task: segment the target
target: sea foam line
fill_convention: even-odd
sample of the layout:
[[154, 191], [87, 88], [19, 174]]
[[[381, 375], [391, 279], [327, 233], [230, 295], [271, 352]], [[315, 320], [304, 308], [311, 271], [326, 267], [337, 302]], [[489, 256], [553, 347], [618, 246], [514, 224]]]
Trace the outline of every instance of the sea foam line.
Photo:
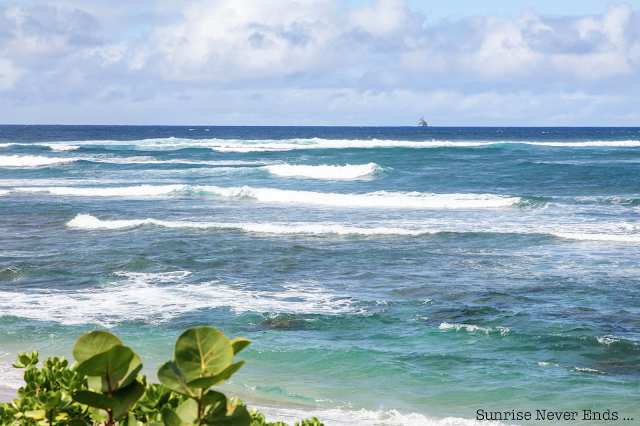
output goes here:
[[12, 155], [10, 156], [0, 156], [0, 167], [19, 167], [21, 168], [38, 167], [59, 164], [72, 162], [76, 160], [72, 158], [60, 158], [28, 155], [26, 156]]
[[[222, 222], [182, 221], [170, 221], [153, 219], [103, 220], [89, 214], [81, 213], [65, 224], [72, 229], [95, 230], [113, 230], [131, 228], [141, 226], [158, 226], [168, 228], [226, 230], [237, 230], [248, 232], [271, 234], [301, 234], [324, 235], [332, 234], [339, 235], [362, 235], [366, 236], [385, 235], [413, 236], [442, 233], [472, 233], [477, 232], [497, 234], [517, 234], [528, 235], [543, 234], [581, 241], [587, 240], [607, 242], [635, 243], [640, 242], [640, 235], [590, 234], [557, 234], [541, 229], [530, 229], [488, 228], [481, 225], [463, 228], [441, 224], [437, 228], [424, 226], [411, 228], [392, 226], [365, 227], [345, 225], [337, 223], [244, 223]], [[459, 325], [443, 323], [441, 329], [455, 328], [459, 330], [461, 326], [471, 332], [470, 327], [478, 327], [464, 324]]]
[[504, 335], [510, 332], [510, 328], [498, 326], [494, 328], [488, 327], [483, 327], [475, 325], [469, 324], [459, 324], [443, 322], [439, 325], [439, 329], [444, 330], [451, 330], [455, 329], [457, 331], [464, 330], [468, 332], [474, 332], [478, 331], [483, 332], [488, 334], [494, 332], [498, 332]]
[[380, 166], [374, 163], [359, 165], [352, 165], [348, 164], [344, 166], [332, 165], [319, 165], [315, 166], [309, 165], [297, 165], [283, 164], [267, 166], [266, 169], [272, 174], [287, 177], [303, 177], [317, 179], [337, 180], [344, 179], [355, 179], [369, 175], [384, 170]]
[[23, 187], [13, 188], [16, 192], [49, 193], [55, 195], [104, 197], [103, 196], [139, 197], [175, 194], [189, 195], [193, 193], [203, 195], [210, 195], [233, 199], [249, 199], [269, 203], [293, 203], [345, 207], [372, 207], [428, 209], [487, 209], [508, 207], [520, 202], [521, 198], [508, 196], [489, 194], [435, 194], [431, 193], [379, 191], [371, 193], [358, 194], [328, 193], [288, 190], [269, 188], [203, 186], [177, 185], [138, 185], [140, 186], [91, 188], [81, 187]]
[[266, 420], [270, 422], [282, 421], [291, 424], [303, 419], [313, 416], [319, 419], [327, 426], [505, 426], [500, 421], [482, 421], [457, 417], [435, 418], [416, 413], [403, 414], [393, 409], [373, 411], [363, 409], [359, 410], [327, 409], [304, 409], [254, 405], [250, 406], [265, 414]]
[[66, 225], [74, 229], [122, 229], [146, 225], [154, 225], [169, 228], [220, 229], [236, 229], [248, 232], [275, 234], [311, 234], [320, 235], [325, 234], [352, 235], [418, 235], [439, 232], [434, 230], [420, 229], [411, 229], [380, 227], [368, 228], [344, 226], [339, 224], [317, 224], [313, 223], [291, 224], [263, 223], [227, 223], [180, 221], [166, 221], [153, 219], [131, 220], [101, 220], [89, 214], [79, 214]]
[[[11, 291], [0, 291], [0, 316], [13, 316], [39, 321], [54, 322], [66, 325], [95, 324], [105, 327], [112, 327], [120, 323], [130, 321], [143, 321], [149, 323], [165, 322], [186, 313], [215, 308], [227, 308], [234, 312], [284, 313], [333, 315], [358, 313], [350, 296], [333, 292], [312, 281], [283, 284], [278, 290], [270, 291], [252, 288], [245, 284], [228, 285], [215, 282], [193, 283], [189, 271], [175, 271], [164, 273], [147, 273], [117, 272], [112, 282], [106, 285], [78, 290], [31, 289], [27, 292]], [[100, 306], [100, 311], [90, 308]]]
[[34, 143], [30, 144], [22, 143], [1, 143], [0, 148], [4, 148], [12, 146], [42, 146], [50, 148], [53, 151], [63, 152], [66, 151], [71, 151], [79, 149], [81, 147], [78, 145], [72, 145], [64, 143]]
[[[640, 141], [636, 140], [566, 142], [552, 141], [548, 142], [524, 141], [439, 141], [435, 140], [427, 141], [390, 140], [326, 139], [320, 138], [268, 140], [216, 139], [191, 139], [170, 137], [129, 141], [99, 140], [87, 141], [74, 141], [72, 146], [104, 147], [110, 149], [161, 150], [175, 150], [191, 148], [203, 148], [221, 152], [250, 152], [283, 151], [306, 149], [338, 149], [361, 148], [461, 148], [485, 147], [499, 145], [516, 144], [536, 146], [565, 147], [640, 147]], [[53, 146], [57, 143], [50, 143], [46, 145]]]
[[553, 233], [555, 236], [567, 239], [587, 241], [617, 242], [625, 242], [640, 243], [640, 235], [616, 234], [607, 234], [585, 233]]

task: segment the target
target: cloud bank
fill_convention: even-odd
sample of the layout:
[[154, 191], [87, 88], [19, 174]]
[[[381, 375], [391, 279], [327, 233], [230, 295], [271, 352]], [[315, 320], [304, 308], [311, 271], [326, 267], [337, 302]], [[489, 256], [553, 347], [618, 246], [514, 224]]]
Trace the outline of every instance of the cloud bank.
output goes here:
[[409, 10], [404, 0], [378, 0], [358, 8], [345, 9], [339, 0], [216, 0], [212, 1], [29, 3], [0, 5], [0, 108], [4, 123], [171, 124], [231, 124], [412, 125], [424, 113], [431, 123], [445, 125], [640, 125], [640, 110], [635, 101], [640, 93], [640, 14], [629, 5], [612, 3], [598, 16], [541, 17], [531, 8], [516, 17], [484, 16], [427, 24], [427, 16]]

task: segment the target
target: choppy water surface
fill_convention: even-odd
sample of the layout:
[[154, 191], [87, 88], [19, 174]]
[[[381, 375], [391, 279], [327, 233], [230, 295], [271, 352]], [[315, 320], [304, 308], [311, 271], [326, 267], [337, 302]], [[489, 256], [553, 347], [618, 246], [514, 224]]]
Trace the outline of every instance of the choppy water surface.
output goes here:
[[640, 383], [640, 129], [572, 128], [398, 128], [120, 127], [0, 126], [0, 386], [17, 387], [21, 380], [9, 366], [18, 351], [38, 349], [46, 355], [67, 354], [78, 335], [96, 328], [108, 328], [140, 353], [151, 376], [159, 363], [171, 357], [172, 345], [179, 333], [190, 326], [211, 325], [255, 341], [243, 354], [248, 363], [226, 388], [265, 407], [276, 418], [311, 412], [337, 424], [471, 424], [477, 410], [608, 410], [639, 419], [638, 399]]

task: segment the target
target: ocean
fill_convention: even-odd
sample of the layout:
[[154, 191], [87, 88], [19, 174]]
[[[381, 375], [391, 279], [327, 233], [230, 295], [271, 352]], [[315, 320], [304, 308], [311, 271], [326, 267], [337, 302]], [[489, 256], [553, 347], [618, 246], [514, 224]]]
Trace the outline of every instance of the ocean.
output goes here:
[[[173, 342], [184, 329], [208, 324], [233, 337], [246, 337], [254, 341], [240, 356], [247, 364], [221, 389], [265, 410], [268, 420], [318, 417], [328, 425], [477, 425], [478, 411], [554, 411], [616, 413], [620, 420], [640, 416], [640, 128], [294, 127], [48, 126], [0, 126], [0, 389], [17, 389], [22, 380], [11, 364], [20, 350], [39, 350], [43, 356], [71, 355], [71, 346], [80, 335], [95, 329], [109, 329], [142, 356], [145, 374], [154, 378], [158, 364], [172, 358]], [[503, 424], [583, 424], [536, 419]]]

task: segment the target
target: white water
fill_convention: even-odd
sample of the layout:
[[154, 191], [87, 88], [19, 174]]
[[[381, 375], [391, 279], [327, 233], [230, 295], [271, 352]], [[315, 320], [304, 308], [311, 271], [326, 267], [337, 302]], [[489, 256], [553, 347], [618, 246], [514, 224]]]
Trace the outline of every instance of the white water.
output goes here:
[[[0, 291], [0, 312], [6, 315], [66, 325], [95, 324], [104, 327], [112, 327], [121, 322], [141, 320], [151, 323], [168, 321], [185, 313], [217, 308], [227, 308], [235, 312], [253, 311], [258, 312], [320, 314], [331, 315], [355, 312], [350, 298], [346, 295], [331, 292], [312, 281], [297, 283], [284, 283], [278, 291], [254, 290], [243, 284], [223, 285], [216, 282], [190, 283], [188, 278], [191, 273], [185, 270], [165, 273], [147, 273], [119, 272], [114, 279], [99, 290], [93, 288], [71, 291], [46, 289], [31, 289], [26, 293], [8, 290]], [[101, 306], [97, 311], [94, 306]]]
[[359, 165], [348, 165], [343, 166], [329, 165], [320, 165], [316, 166], [306, 165], [294, 165], [284, 164], [267, 166], [268, 171], [275, 175], [287, 177], [303, 177], [317, 179], [337, 180], [344, 179], [355, 179], [369, 175], [382, 170], [381, 167], [374, 163]]
[[38, 167], [59, 164], [72, 162], [76, 160], [72, 158], [56, 158], [41, 156], [26, 155], [28, 156], [10, 155], [12, 156], [0, 156], [0, 167], [19, 167], [21, 168]]
[[561, 147], [640, 147], [640, 140], [603, 141], [565, 142], [556, 141], [546, 142], [501, 141], [412, 141], [384, 140], [374, 139], [370, 140], [332, 139], [313, 138], [305, 139], [261, 140], [214, 139], [189, 139], [170, 137], [165, 138], [125, 141], [75, 141], [71, 144], [59, 144], [55, 143], [41, 144], [52, 147], [55, 151], [55, 146], [66, 146], [74, 149], [81, 146], [105, 147], [111, 149], [161, 150], [174, 150], [190, 148], [204, 148], [222, 152], [250, 152], [285, 151], [303, 149], [337, 149], [360, 148], [388, 148], [397, 147], [410, 148], [485, 147], [494, 145], [517, 144], [536, 146]]
[[69, 228], [80, 229], [122, 229], [145, 225], [153, 225], [171, 228], [221, 229], [236, 229], [248, 232], [275, 234], [334, 234], [345, 235], [349, 234], [362, 235], [416, 235], [437, 232], [433, 230], [423, 229], [411, 229], [380, 227], [369, 228], [346, 226], [338, 224], [317, 224], [311, 223], [289, 224], [267, 223], [227, 223], [184, 221], [167, 221], [151, 219], [135, 220], [101, 220], [89, 214], [79, 214], [66, 224]]
[[86, 188], [80, 187], [20, 187], [13, 190], [21, 192], [39, 192], [57, 195], [84, 196], [100, 197], [104, 196], [139, 197], [166, 195], [179, 192], [193, 192], [235, 199], [251, 199], [262, 202], [273, 203], [295, 203], [330, 206], [351, 207], [374, 207], [397, 208], [432, 209], [485, 209], [509, 207], [521, 201], [520, 197], [514, 197], [490, 194], [434, 194], [428, 193], [380, 191], [362, 194], [325, 193], [308, 191], [285, 190], [270, 188], [254, 188], [247, 186], [235, 187], [173, 185], [140, 185], [127, 187]]
[[[572, 233], [555, 232], [547, 226], [531, 225], [530, 229], [518, 224], [487, 225], [478, 222], [470, 223], [453, 222], [448, 224], [441, 221], [426, 221], [422, 224], [407, 226], [391, 226], [387, 223], [383, 226], [367, 226], [324, 222], [320, 223], [276, 223], [228, 222], [180, 221], [167, 221], [150, 218], [142, 219], [114, 220], [102, 220], [92, 215], [81, 213], [66, 223], [67, 227], [74, 229], [89, 230], [113, 230], [152, 225], [167, 228], [184, 228], [222, 230], [238, 230], [246, 232], [287, 235], [287, 234], [336, 235], [361, 235], [365, 236], [386, 235], [413, 236], [449, 232], [453, 233], [476, 232], [531, 235], [545, 234], [576, 241], [595, 241], [629, 243], [640, 243], [640, 235], [636, 234]], [[595, 224], [600, 229], [604, 228], [603, 224]], [[567, 224], [562, 226], [571, 226]]]
[[504, 426], [504, 424], [496, 421], [481, 421], [456, 417], [449, 417], [441, 419], [430, 417], [416, 413], [402, 414], [395, 410], [382, 410], [374, 411], [362, 409], [358, 411], [337, 409], [323, 409], [314, 410], [250, 405], [250, 409], [254, 407], [264, 414], [267, 422], [283, 421], [291, 425], [298, 421], [314, 416], [320, 420], [327, 426]]
[[460, 324], [443, 322], [439, 326], [439, 330], [454, 330], [459, 331], [464, 330], [468, 332], [474, 332], [478, 331], [486, 333], [497, 332], [502, 334], [506, 334], [510, 332], [510, 329], [506, 327], [497, 327], [493, 328], [489, 327], [483, 327], [475, 325], [469, 324]]

